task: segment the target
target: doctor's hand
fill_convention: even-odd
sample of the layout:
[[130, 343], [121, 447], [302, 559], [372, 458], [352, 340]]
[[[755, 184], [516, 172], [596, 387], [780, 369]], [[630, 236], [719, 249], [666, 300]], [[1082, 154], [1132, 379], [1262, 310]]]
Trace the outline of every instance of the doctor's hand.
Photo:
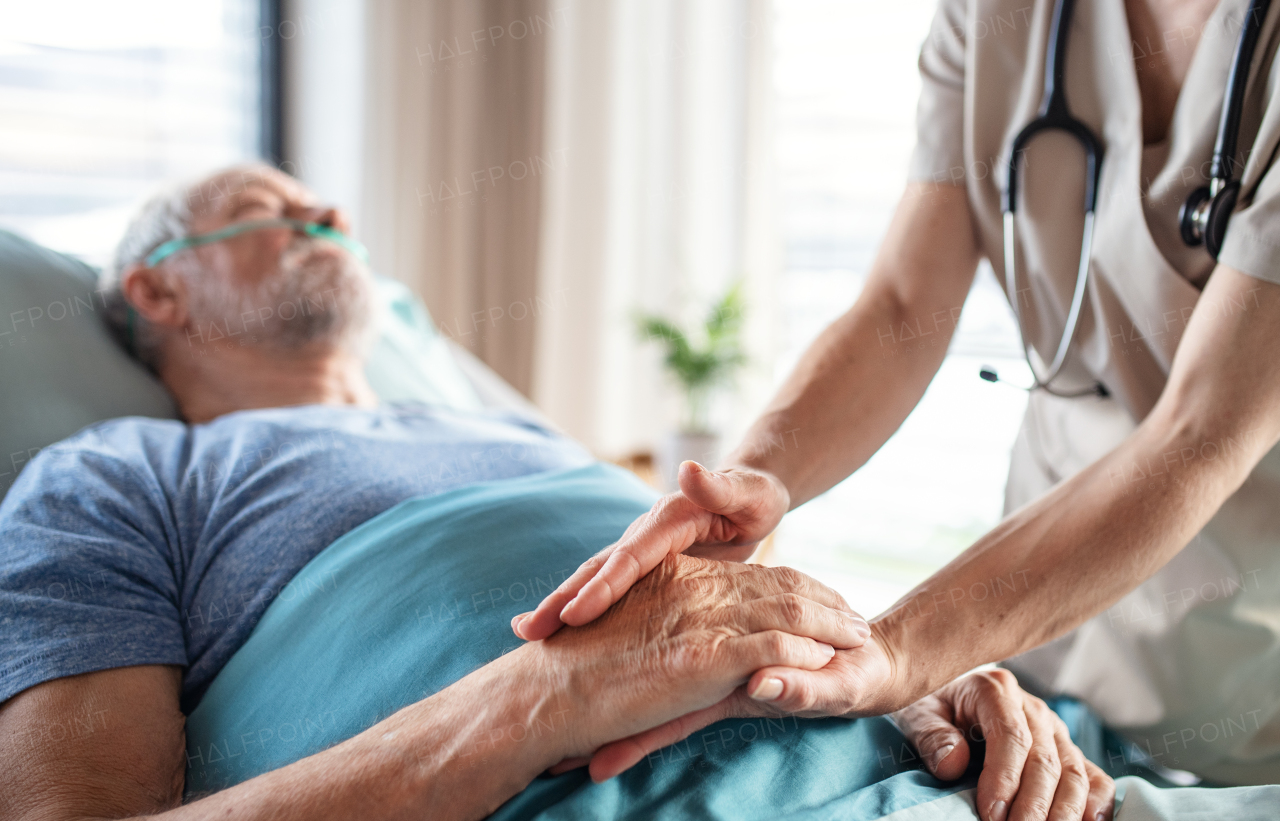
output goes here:
[[1023, 691], [1012, 673], [1002, 668], [965, 675], [893, 715], [897, 724], [916, 747], [927, 769], [940, 780], [954, 780], [964, 774], [973, 752], [971, 742], [985, 742], [983, 766], [977, 785], [976, 806], [983, 821], [1020, 821], [1032, 819], [1064, 819], [1093, 821], [1112, 818], [1115, 783], [1074, 745], [1064, 722], [1040, 699]]
[[[981, 821], [1111, 821], [1115, 792], [1114, 782], [1071, 742], [1066, 726], [1043, 701], [1022, 691], [1012, 673], [998, 669], [965, 675], [892, 715], [909, 741], [915, 745], [926, 768], [940, 780], [954, 780], [964, 775], [977, 742], [985, 744], [982, 771], [978, 780], [976, 804]], [[857, 648], [842, 650], [821, 670], [774, 668], [759, 671], [722, 702], [601, 748], [591, 757], [591, 773], [599, 781], [627, 770], [649, 754], [677, 742], [718, 720], [736, 717], [791, 715], [806, 717], [837, 715], [852, 717], [882, 714], [878, 707], [893, 699], [895, 664], [874, 639]]]
[[669, 555], [684, 553], [704, 558], [737, 561], [749, 559], [758, 542], [774, 530], [789, 506], [789, 495], [780, 480], [766, 472], [744, 468], [710, 471], [693, 461], [685, 461], [679, 468], [680, 491], [664, 497], [628, 528], [621, 539], [586, 562], [531, 612], [513, 620], [512, 628], [519, 637], [533, 642], [550, 636], [564, 624], [580, 626], [597, 619], [630, 588]]

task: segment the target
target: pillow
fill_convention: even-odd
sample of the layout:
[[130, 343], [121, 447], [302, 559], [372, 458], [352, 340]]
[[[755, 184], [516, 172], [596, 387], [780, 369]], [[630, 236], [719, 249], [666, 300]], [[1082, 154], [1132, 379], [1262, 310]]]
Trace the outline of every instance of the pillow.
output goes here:
[[[102, 295], [96, 290], [97, 274], [88, 265], [0, 229], [0, 499], [7, 491], [22, 468], [40, 449], [100, 420], [132, 415], [176, 419], [175, 405], [157, 378], [117, 346], [102, 317]], [[379, 336], [372, 348], [365, 372], [375, 392], [385, 402], [416, 401], [478, 411], [483, 403], [452, 358], [447, 342], [436, 330], [424, 305], [401, 283], [379, 276], [375, 283]]]
[[127, 414], [175, 419], [176, 411], [170, 396], [152, 374], [119, 348], [102, 320], [103, 298], [96, 289], [96, 272], [80, 262], [0, 230], [0, 386], [0, 495], [7, 491], [22, 468], [41, 449], [95, 422]]

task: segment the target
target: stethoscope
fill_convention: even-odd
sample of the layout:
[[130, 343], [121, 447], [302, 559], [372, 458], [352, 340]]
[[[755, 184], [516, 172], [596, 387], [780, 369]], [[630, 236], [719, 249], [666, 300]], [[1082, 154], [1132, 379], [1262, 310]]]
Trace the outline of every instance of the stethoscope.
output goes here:
[[[1020, 343], [1034, 381], [1027, 391], [1041, 390], [1059, 397], [1110, 396], [1105, 386], [1098, 381], [1089, 389], [1061, 392], [1050, 385], [1064, 366], [1078, 323], [1087, 286], [1096, 205], [1103, 153], [1100, 140], [1088, 126], [1071, 115], [1065, 93], [1065, 66], [1069, 28], [1075, 0], [1056, 0], [1045, 61], [1044, 93], [1038, 114], [1010, 143], [1007, 184], [1002, 197], [1005, 286], [1019, 330]], [[1073, 294], [1063, 332], [1053, 358], [1044, 375], [1039, 374], [1022, 329], [1022, 317], [1016, 282], [1015, 214], [1017, 207], [1018, 168], [1029, 142], [1044, 131], [1062, 131], [1074, 137], [1085, 151], [1086, 181], [1084, 196], [1084, 225], [1080, 257]], [[1240, 181], [1232, 177], [1248, 71], [1270, 0], [1252, 0], [1235, 51], [1211, 162], [1209, 184], [1193, 191], [1179, 210], [1180, 236], [1191, 248], [1202, 244], [1216, 262], [1240, 191]], [[984, 366], [979, 375], [989, 382], [1001, 381], [994, 369]]]

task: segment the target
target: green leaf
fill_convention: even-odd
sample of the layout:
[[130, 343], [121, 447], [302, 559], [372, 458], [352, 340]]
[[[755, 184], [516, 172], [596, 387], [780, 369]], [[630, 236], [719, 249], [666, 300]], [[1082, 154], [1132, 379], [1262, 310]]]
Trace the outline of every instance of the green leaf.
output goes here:
[[740, 331], [743, 318], [743, 301], [741, 295], [741, 281], [734, 284], [712, 310], [706, 322], [706, 331], [709, 339], [712, 343], [735, 336]]
[[701, 344], [695, 345], [688, 334], [669, 320], [656, 315], [637, 315], [635, 321], [641, 340], [661, 343], [665, 349], [664, 365], [685, 390], [687, 403], [691, 406], [705, 406], [705, 394], [712, 385], [728, 381], [747, 359], [740, 345], [744, 308], [740, 282], [733, 285], [711, 309], [699, 333]]

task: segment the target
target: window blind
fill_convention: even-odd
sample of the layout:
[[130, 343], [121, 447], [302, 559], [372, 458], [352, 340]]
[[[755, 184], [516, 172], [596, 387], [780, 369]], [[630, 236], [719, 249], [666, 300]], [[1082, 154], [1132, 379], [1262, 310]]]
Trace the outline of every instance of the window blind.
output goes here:
[[175, 3], [164, 0], [115, 0], [108, 2], [65, 0], [56, 4], [9, 4], [0, 31], [0, 226], [99, 266], [106, 263], [133, 209], [163, 182], [189, 178], [224, 165], [256, 158], [261, 145], [261, 38], [272, 32], [260, 25], [259, 0], [207, 0], [197, 3]]

